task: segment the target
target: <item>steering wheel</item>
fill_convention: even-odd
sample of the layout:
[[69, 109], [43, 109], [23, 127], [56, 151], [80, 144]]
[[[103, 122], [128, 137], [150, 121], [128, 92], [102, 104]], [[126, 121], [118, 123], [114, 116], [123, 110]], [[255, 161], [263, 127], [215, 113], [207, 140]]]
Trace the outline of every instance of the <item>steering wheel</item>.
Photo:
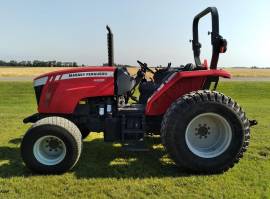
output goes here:
[[156, 72], [161, 71], [168, 71], [171, 67], [171, 62], [169, 62], [166, 68], [165, 68], [161, 66], [159, 66], [155, 67], [155, 70]]
[[143, 72], [149, 71], [150, 73], [154, 74], [155, 72], [148, 67], [146, 63], [143, 63], [138, 60], [137, 61], [137, 62], [140, 66]]

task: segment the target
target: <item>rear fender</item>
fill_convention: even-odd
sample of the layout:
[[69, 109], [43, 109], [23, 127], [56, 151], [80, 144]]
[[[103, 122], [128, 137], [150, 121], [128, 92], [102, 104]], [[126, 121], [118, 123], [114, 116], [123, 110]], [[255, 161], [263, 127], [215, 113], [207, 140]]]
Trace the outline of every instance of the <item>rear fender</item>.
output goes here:
[[147, 105], [145, 110], [145, 114], [151, 116], [156, 116], [164, 114], [170, 105], [177, 99], [185, 94], [189, 93], [189, 92], [203, 89], [206, 82], [209, 77], [218, 77], [229, 78], [232, 76], [228, 72], [220, 69], [218, 70], [206, 70], [175, 72], [167, 81], [160, 86], [157, 90], [148, 100]]

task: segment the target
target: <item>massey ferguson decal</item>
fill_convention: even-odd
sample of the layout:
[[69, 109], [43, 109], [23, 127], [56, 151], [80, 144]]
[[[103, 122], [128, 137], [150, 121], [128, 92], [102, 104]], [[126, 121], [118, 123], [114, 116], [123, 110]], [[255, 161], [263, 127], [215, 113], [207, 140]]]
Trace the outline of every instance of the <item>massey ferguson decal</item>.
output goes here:
[[95, 78], [102, 77], [113, 77], [113, 72], [109, 71], [95, 71], [91, 72], [86, 72], [70, 73], [62, 75], [61, 79], [69, 79], [80, 78], [95, 77]]

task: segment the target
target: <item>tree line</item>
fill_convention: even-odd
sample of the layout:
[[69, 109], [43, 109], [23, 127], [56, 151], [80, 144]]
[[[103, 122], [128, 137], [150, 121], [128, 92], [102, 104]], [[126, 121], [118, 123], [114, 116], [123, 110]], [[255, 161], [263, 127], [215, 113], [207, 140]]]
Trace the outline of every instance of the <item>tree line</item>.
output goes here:
[[[72, 67], [85, 66], [84, 64], [80, 65], [77, 64], [77, 62], [71, 62], [53, 61], [42, 61], [38, 60], [30, 61], [20, 61], [12, 60], [7, 62], [2, 60], [0, 60], [0, 68], [1, 66], [16, 67]], [[114, 66], [119, 67], [132, 67], [132, 66], [125, 64], [116, 64], [115, 62]], [[101, 64], [104, 66], [108, 66], [108, 64], [106, 63]]]
[[[114, 66], [117, 67], [133, 67], [133, 66], [125, 64], [116, 64], [115, 62]], [[108, 66], [108, 63], [104, 63], [101, 65], [105, 66]]]
[[0, 66], [13, 66], [30, 67], [76, 67], [79, 65], [75, 62], [71, 62], [53, 61], [42, 61], [38, 60], [30, 61], [18, 61], [12, 60], [7, 62], [2, 60], [0, 60]]

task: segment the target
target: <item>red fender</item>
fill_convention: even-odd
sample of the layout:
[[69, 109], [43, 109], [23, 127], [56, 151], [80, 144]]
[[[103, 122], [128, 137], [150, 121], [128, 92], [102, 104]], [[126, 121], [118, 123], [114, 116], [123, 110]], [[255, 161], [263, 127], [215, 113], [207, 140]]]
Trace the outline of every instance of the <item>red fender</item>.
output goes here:
[[230, 78], [232, 76], [228, 72], [220, 69], [218, 70], [208, 70], [188, 71], [178, 72], [173, 74], [167, 81], [160, 86], [157, 90], [148, 100], [147, 105], [145, 110], [145, 114], [151, 116], [156, 116], [164, 114], [171, 104], [177, 99], [185, 94], [189, 93], [189, 92], [203, 89], [203, 86], [208, 76], [218, 76], [226, 78]]

